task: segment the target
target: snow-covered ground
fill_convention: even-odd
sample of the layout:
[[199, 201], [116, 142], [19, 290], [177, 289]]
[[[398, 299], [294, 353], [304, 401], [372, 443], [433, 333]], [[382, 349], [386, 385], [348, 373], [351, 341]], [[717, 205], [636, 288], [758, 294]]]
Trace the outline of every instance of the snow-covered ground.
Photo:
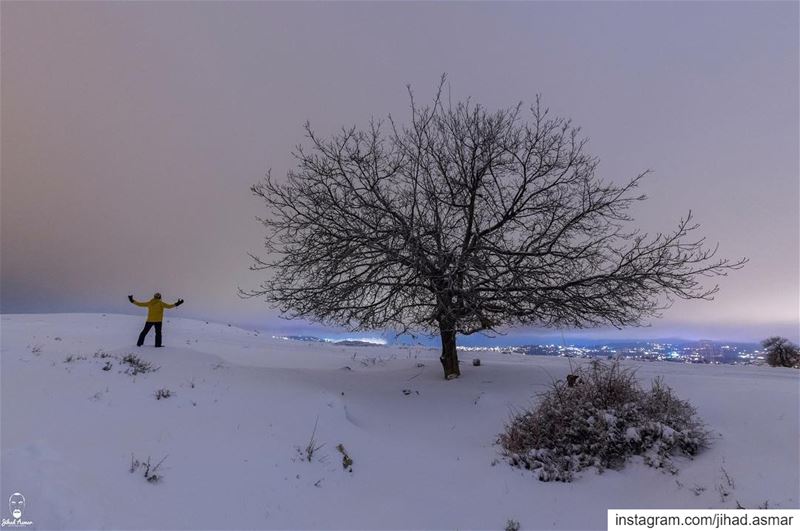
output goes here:
[[[604, 529], [607, 508], [723, 508], [800, 507], [799, 438], [800, 371], [744, 366], [690, 366], [663, 362], [636, 364], [643, 384], [658, 375], [682, 397], [691, 401], [716, 436], [712, 447], [693, 460], [676, 459], [681, 473], [673, 476], [633, 461], [623, 471], [585, 472], [572, 484], [538, 482], [532, 473], [510, 467], [501, 460], [495, 440], [513, 409], [531, 405], [551, 380], [568, 374], [570, 359], [481, 353], [481, 367], [469, 363], [476, 353], [463, 354], [462, 378], [444, 382], [436, 350], [411, 347], [348, 347], [277, 340], [255, 332], [203, 321], [171, 319], [165, 322], [165, 348], [134, 346], [143, 318], [123, 315], [58, 314], [54, 315], [3, 315], [0, 328], [2, 384], [0, 518], [10, 518], [4, 500], [17, 491], [27, 498], [24, 516], [37, 529], [262, 529], [501, 529], [509, 518], [519, 521], [523, 529]], [[156, 372], [131, 377], [119, 359], [131, 352], [161, 368]], [[141, 467], [131, 474], [131, 457], [154, 464], [163, 458], [161, 482], [146, 482]], [[310, 463], [301, 456], [316, 425], [317, 450]], [[353, 458], [352, 473], [344, 470], [338, 444]], [[157, 389], [170, 389], [170, 398], [156, 400]]]

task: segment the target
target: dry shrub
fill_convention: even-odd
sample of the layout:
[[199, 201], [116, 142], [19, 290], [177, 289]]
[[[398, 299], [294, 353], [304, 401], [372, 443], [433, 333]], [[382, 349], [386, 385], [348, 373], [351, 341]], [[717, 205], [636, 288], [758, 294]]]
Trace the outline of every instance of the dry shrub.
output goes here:
[[121, 362], [129, 367], [123, 372], [132, 376], [136, 376], [139, 374], [144, 374], [157, 371], [160, 367], [155, 367], [149, 362], [142, 359], [131, 353], [124, 356], [121, 361]]
[[638, 384], [633, 370], [621, 368], [618, 361], [608, 364], [595, 361], [575, 371], [581, 382], [572, 388], [562, 381], [554, 382], [535, 408], [515, 415], [497, 440], [511, 465], [535, 471], [541, 481], [571, 481], [575, 473], [588, 467], [594, 467], [600, 472], [608, 468], [620, 470], [631, 456], [640, 454], [648, 465], [676, 472], [671, 457], [676, 453], [692, 456], [708, 445], [708, 434], [691, 404], [674, 396], [673, 391], [659, 379], [654, 380], [650, 390], [645, 391]]

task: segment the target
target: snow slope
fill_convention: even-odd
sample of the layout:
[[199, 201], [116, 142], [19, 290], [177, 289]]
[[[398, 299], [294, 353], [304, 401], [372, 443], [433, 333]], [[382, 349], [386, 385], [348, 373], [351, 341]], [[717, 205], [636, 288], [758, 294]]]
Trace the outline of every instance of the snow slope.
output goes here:
[[[134, 347], [143, 318], [123, 315], [56, 314], [52, 315], [3, 315], [0, 325], [0, 363], [2, 390], [0, 493], [4, 501], [15, 491], [26, 495], [25, 517], [39, 529], [501, 529], [509, 518], [519, 521], [523, 529], [603, 529], [608, 508], [735, 508], [737, 503], [753, 509], [767, 501], [770, 508], [800, 508], [800, 464], [798, 456], [800, 371], [738, 366], [691, 366], [661, 362], [637, 364], [643, 383], [658, 375], [682, 397], [691, 400], [716, 435], [714, 446], [693, 460], [677, 459], [681, 472], [675, 477], [634, 462], [621, 471], [587, 472], [571, 484], [539, 483], [530, 472], [511, 468], [500, 459], [495, 440], [512, 410], [531, 404], [552, 379], [568, 374], [570, 359], [481, 353], [482, 367], [472, 367], [466, 354], [460, 380], [444, 382], [435, 350], [412, 347], [347, 347], [276, 340], [254, 332], [219, 324], [180, 319], [165, 321], [165, 348]], [[140, 471], [129, 473], [132, 456], [155, 463], [165, 457], [160, 483], [147, 483]], [[130, 377], [118, 359], [131, 352], [161, 368], [156, 372]], [[308, 443], [315, 425], [319, 449], [309, 463], [299, 453]], [[351, 473], [343, 469], [340, 442], [354, 461]], [[174, 396], [156, 401], [155, 391], [167, 387]], [[5, 503], [0, 503], [0, 517], [9, 518]]]

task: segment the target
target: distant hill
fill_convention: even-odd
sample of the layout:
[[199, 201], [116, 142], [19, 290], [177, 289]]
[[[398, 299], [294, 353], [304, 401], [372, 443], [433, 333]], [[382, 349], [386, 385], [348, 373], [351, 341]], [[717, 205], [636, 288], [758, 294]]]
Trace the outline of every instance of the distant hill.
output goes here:
[[320, 338], [315, 336], [299, 335], [292, 335], [288, 336], [273, 336], [277, 339], [305, 342], [314, 342], [346, 346], [356, 346], [360, 347], [365, 346], [375, 347], [384, 345], [374, 342], [350, 339], [340, 340], [331, 340]]

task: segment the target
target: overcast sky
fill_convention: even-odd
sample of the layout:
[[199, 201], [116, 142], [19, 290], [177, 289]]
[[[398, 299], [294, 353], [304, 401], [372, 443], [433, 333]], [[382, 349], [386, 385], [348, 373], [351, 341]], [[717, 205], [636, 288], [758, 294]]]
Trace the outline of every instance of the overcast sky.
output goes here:
[[641, 188], [651, 199], [636, 209], [637, 223], [647, 231], [670, 230], [689, 209], [724, 257], [751, 259], [746, 268], [723, 279], [716, 301], [677, 304], [647, 331], [624, 331], [616, 336], [661, 335], [755, 339], [777, 333], [798, 339], [800, 208], [798, 158], [798, 2], [633, 3], [413, 3], [13, 2], [0, 3], [2, 148], [0, 290], [3, 312], [140, 312], [125, 300], [129, 293], [146, 300], [157, 289], [169, 301], [183, 296], [187, 304], [172, 314], [285, 331], [307, 330], [306, 325], [279, 320], [262, 300], [239, 300], [236, 286], [255, 287], [261, 278], [248, 270], [248, 252], [262, 249], [262, 230], [254, 219], [264, 208], [248, 190], [270, 167], [278, 177], [292, 167], [291, 149], [303, 140], [302, 124], [307, 120], [324, 135], [343, 125], [366, 125], [371, 116], [407, 117], [407, 83], [422, 101], [430, 98], [442, 73], [448, 74], [452, 99], [468, 97], [493, 109], [533, 100], [538, 92], [554, 113], [572, 118], [590, 139], [588, 151], [600, 158], [599, 176], [621, 182], [648, 168], [654, 172]]

